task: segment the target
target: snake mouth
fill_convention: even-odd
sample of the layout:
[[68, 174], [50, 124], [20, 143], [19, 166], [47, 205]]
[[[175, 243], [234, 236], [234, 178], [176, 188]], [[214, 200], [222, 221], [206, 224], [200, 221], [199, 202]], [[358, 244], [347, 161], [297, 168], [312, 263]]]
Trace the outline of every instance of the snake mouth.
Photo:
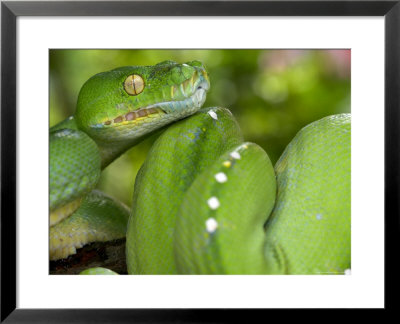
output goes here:
[[192, 95], [183, 100], [177, 101], [168, 101], [154, 104], [135, 110], [105, 121], [94, 126], [95, 128], [102, 127], [112, 127], [138, 123], [144, 121], [162, 117], [164, 115], [180, 115], [184, 112], [186, 114], [201, 107], [206, 98], [206, 92], [209, 88], [208, 82], [200, 82], [196, 88]]
[[110, 120], [108, 120], [102, 123], [102, 125], [107, 126], [112, 126], [116, 124], [125, 124], [128, 122], [134, 122], [143, 119], [147, 117], [154, 117], [154, 115], [159, 115], [166, 114], [166, 112], [160, 108], [150, 106], [126, 113]]

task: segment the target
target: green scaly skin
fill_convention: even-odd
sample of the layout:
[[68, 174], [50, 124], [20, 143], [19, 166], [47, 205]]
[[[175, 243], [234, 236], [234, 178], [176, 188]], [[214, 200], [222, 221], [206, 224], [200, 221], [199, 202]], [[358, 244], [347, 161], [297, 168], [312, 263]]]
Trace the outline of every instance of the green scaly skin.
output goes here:
[[[351, 264], [350, 217], [351, 210], [350, 201], [350, 114], [342, 114], [327, 117], [313, 123], [302, 129], [287, 147], [274, 169], [266, 153], [254, 143], [244, 143], [224, 154], [211, 166], [198, 176], [184, 195], [180, 207], [174, 232], [175, 240], [174, 244], [175, 258], [179, 273], [190, 274], [344, 274]], [[207, 203], [211, 197], [218, 200], [219, 206]]]
[[[228, 109], [215, 107], [201, 110], [192, 116], [169, 126], [155, 142], [136, 179], [133, 205], [127, 228], [126, 260], [129, 274], [343, 274], [351, 266], [350, 247], [350, 114], [344, 114], [326, 117], [303, 128], [288, 146], [274, 168], [264, 150], [255, 144], [244, 142], [237, 122]], [[144, 121], [133, 126], [121, 124], [114, 128], [105, 123], [133, 109], [133, 101], [126, 101], [121, 84], [131, 70], [125, 74], [126, 67], [94, 77], [87, 82], [81, 92], [76, 117], [63, 122], [71, 131], [83, 132], [97, 145], [99, 158], [88, 159], [103, 168], [128, 148], [142, 138], [144, 129], [150, 133], [168, 123], [194, 113], [204, 101], [205, 95], [194, 108], [187, 100], [185, 105], [162, 105], [165, 119], [152, 125], [153, 120], [146, 118], [151, 126], [147, 127]], [[178, 84], [170, 85], [177, 75], [190, 76], [184, 72], [167, 74], [170, 68], [187, 69], [184, 65], [169, 62], [153, 67], [135, 67], [135, 72], [164, 82], [146, 83], [149, 99], [169, 103], [167, 83], [172, 94], [176, 92], [170, 87], [183, 88]], [[205, 71], [197, 61], [192, 67], [201, 76], [203, 87], [209, 83]], [[144, 99], [135, 101], [140, 107], [153, 105]], [[110, 116], [109, 105], [119, 112]], [[179, 80], [184, 89], [191, 82]], [[113, 100], [113, 95], [122, 95], [123, 99]], [[96, 274], [103, 273], [94, 269], [86, 272]], [[71, 154], [76, 156], [80, 151], [75, 148]], [[83, 187], [82, 192], [90, 192], [91, 188]], [[70, 186], [68, 190], [75, 194], [75, 189]], [[86, 163], [81, 155], [77, 160]], [[83, 206], [92, 194], [83, 200]], [[87, 145], [83, 135], [82, 145]], [[68, 135], [64, 139], [76, 137]]]
[[220, 108], [207, 108], [199, 111], [196, 115], [172, 125], [157, 139], [136, 179], [132, 215], [128, 223], [126, 256], [129, 273], [142, 274], [343, 274], [351, 265], [350, 248], [350, 114], [345, 114], [330, 116], [315, 122], [302, 129], [287, 147], [274, 169], [265, 151], [254, 143], [244, 143], [237, 125], [228, 110]]
[[[183, 202], [179, 210], [175, 232], [175, 246], [176, 262], [180, 273], [189, 274], [193, 273], [206, 274], [265, 274], [268, 266], [262, 252], [265, 241], [265, 234], [263, 226], [274, 205], [276, 192], [276, 181], [272, 165], [265, 151], [255, 144], [251, 143], [243, 143], [232, 148], [220, 156], [213, 164], [197, 177], [184, 196]], [[193, 213], [195, 207], [197, 212]]]
[[[101, 213], [102, 217], [91, 215], [88, 205], [93, 206], [93, 198], [89, 203], [84, 199], [95, 187], [99, 179], [101, 170], [127, 150], [153, 132], [174, 121], [195, 113], [204, 102], [209, 85], [208, 75], [201, 63], [196, 61], [180, 64], [170, 61], [166, 61], [153, 66], [128, 66], [95, 75], [84, 84], [80, 92], [75, 115], [70, 117], [50, 129], [50, 227], [50, 259], [54, 260], [66, 257], [78, 247], [102, 237], [102, 241], [120, 238], [125, 236], [128, 211], [108, 197], [100, 198], [101, 193], [97, 193], [96, 199], [110, 210], [115, 207], [118, 211], [114, 216], [121, 222], [125, 222], [125, 227], [103, 233], [103, 223], [108, 222], [107, 213]], [[134, 96], [125, 89], [125, 80], [132, 75], [141, 76], [145, 87]], [[96, 219], [90, 222], [91, 230], [81, 224], [81, 219], [74, 216], [73, 220], [66, 218], [75, 212], [84, 213], [85, 219]], [[66, 227], [75, 229], [73, 233], [60, 230], [56, 228], [66, 221], [70, 222]], [[71, 236], [78, 237], [77, 241], [71, 240]], [[93, 239], [92, 231], [97, 233]]]

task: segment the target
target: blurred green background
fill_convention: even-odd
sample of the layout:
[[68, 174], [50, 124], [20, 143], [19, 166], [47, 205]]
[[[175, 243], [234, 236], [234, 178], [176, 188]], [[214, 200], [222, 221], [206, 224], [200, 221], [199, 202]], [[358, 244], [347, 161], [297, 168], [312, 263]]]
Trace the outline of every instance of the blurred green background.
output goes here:
[[[257, 143], [265, 149], [274, 164], [289, 142], [302, 127], [325, 116], [337, 113], [350, 112], [350, 88], [351, 57], [350, 50], [50, 50], [50, 127], [74, 113], [79, 91], [84, 82], [94, 74], [127, 65], [153, 65], [164, 60], [172, 60], [183, 63], [187, 61], [196, 60], [203, 62], [209, 73], [211, 84], [204, 107], [221, 106], [229, 108], [237, 119], [244, 135], [245, 140]], [[131, 206], [134, 179], [155, 137], [154, 135], [130, 150], [113, 163], [102, 173], [99, 189]]]

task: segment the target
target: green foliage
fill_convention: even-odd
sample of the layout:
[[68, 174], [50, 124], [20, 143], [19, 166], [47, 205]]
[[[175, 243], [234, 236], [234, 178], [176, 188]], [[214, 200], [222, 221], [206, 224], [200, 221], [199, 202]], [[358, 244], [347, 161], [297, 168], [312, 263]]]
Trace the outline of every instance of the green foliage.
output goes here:
[[[50, 50], [50, 127], [74, 113], [79, 90], [85, 81], [94, 74], [127, 65], [153, 65], [165, 60], [173, 60], [180, 62], [198, 60], [204, 63], [210, 75], [211, 86], [204, 107], [221, 106], [229, 108], [237, 119], [243, 132], [245, 141], [254, 142], [263, 147], [275, 163], [288, 143], [303, 126], [328, 115], [350, 111], [350, 50], [345, 50]], [[156, 136], [152, 136], [144, 142], [133, 148], [112, 164], [103, 172], [99, 186], [100, 189], [130, 205], [132, 200], [134, 178]]]

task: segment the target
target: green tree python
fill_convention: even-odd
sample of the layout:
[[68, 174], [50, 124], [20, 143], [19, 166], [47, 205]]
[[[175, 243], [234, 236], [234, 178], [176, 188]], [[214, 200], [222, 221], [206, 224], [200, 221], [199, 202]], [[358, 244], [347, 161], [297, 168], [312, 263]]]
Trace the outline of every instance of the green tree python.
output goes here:
[[[208, 75], [203, 65], [197, 61], [180, 64], [169, 60], [153, 66], [129, 66], [98, 74], [89, 79], [81, 88], [75, 114], [50, 129], [50, 260], [64, 259], [84, 245], [95, 241], [107, 241], [126, 237], [126, 261], [129, 274], [344, 274], [351, 266], [350, 213], [351, 119], [350, 114], [333, 115], [314, 122], [301, 129], [284, 151], [274, 167], [266, 152], [257, 144], [245, 142], [237, 121], [228, 109], [219, 107], [201, 108], [210, 87]], [[136, 178], [132, 209], [95, 189], [102, 170], [128, 149], [150, 134], [161, 128], [165, 129], [154, 143]], [[85, 270], [82, 274], [114, 274], [111, 270], [97, 268]]]

